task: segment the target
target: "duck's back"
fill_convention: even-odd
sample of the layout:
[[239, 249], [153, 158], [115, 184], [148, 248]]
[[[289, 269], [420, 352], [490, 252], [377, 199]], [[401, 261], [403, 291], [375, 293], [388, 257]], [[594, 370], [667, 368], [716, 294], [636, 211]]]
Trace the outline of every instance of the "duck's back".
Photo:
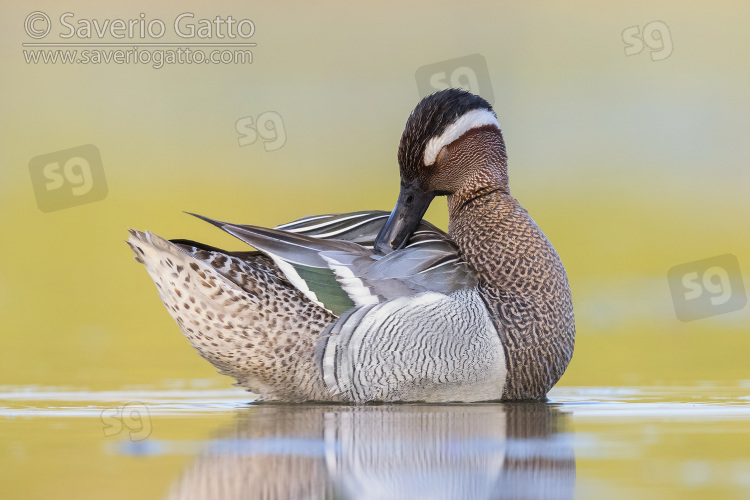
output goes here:
[[562, 375], [572, 356], [574, 343], [575, 328], [570, 288], [565, 270], [559, 256], [540, 228], [514, 198], [505, 193], [496, 192], [468, 202], [452, 216], [450, 235], [460, 248], [464, 259], [480, 276], [479, 291], [488, 308], [504, 347], [508, 374], [503, 399], [531, 399], [543, 397]]

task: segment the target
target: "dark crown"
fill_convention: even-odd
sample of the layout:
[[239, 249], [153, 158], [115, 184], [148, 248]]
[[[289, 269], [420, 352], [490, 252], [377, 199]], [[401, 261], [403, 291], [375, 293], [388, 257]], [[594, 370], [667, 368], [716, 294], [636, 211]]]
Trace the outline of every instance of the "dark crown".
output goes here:
[[409, 116], [402, 135], [398, 151], [398, 160], [403, 179], [414, 179], [417, 175], [418, 169], [422, 166], [425, 148], [431, 138], [441, 135], [446, 128], [464, 114], [475, 109], [486, 109], [494, 113], [491, 105], [487, 101], [480, 97], [463, 90], [453, 88], [436, 92], [422, 99]]

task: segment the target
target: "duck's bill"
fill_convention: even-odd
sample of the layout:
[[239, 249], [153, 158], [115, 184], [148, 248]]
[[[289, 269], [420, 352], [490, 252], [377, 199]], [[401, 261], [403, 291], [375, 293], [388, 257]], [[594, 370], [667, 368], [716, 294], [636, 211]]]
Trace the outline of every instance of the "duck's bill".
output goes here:
[[385, 254], [403, 247], [407, 244], [410, 237], [419, 225], [426, 211], [435, 195], [433, 192], [426, 192], [415, 184], [410, 185], [402, 185], [397, 202], [386, 223], [377, 236], [374, 248], [376, 253]]

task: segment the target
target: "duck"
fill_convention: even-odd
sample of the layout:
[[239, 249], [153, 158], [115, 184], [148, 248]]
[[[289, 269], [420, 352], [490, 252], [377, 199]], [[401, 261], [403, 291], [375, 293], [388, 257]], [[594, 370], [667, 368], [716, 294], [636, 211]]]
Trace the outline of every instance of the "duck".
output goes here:
[[[531, 400], [544, 399], [571, 361], [575, 340], [575, 324], [570, 286], [561, 258], [542, 230], [509, 191], [506, 148], [495, 110], [484, 98], [460, 89], [445, 89], [423, 98], [408, 116], [397, 150], [401, 189], [392, 212], [377, 210], [309, 216], [271, 228], [230, 223], [192, 214], [241, 240], [249, 249], [229, 251], [191, 240], [163, 238], [153, 233], [130, 229], [128, 243], [155, 283], [160, 298], [190, 344], [221, 373], [265, 401], [366, 403], [381, 402], [425, 402], [432, 403]], [[422, 219], [434, 198], [446, 196], [449, 218], [447, 233]]]

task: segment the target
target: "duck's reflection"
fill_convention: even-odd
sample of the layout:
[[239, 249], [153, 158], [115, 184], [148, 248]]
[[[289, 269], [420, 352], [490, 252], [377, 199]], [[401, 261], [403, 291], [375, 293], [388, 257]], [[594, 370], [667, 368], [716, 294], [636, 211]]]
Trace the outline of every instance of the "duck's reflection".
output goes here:
[[450, 406], [416, 405], [364, 406], [256, 405], [241, 412], [235, 427], [223, 433], [185, 472], [172, 489], [169, 498], [358, 499], [441, 499], [573, 498], [575, 482], [575, 459], [569, 436], [565, 431], [567, 417], [550, 405], [541, 402]]

